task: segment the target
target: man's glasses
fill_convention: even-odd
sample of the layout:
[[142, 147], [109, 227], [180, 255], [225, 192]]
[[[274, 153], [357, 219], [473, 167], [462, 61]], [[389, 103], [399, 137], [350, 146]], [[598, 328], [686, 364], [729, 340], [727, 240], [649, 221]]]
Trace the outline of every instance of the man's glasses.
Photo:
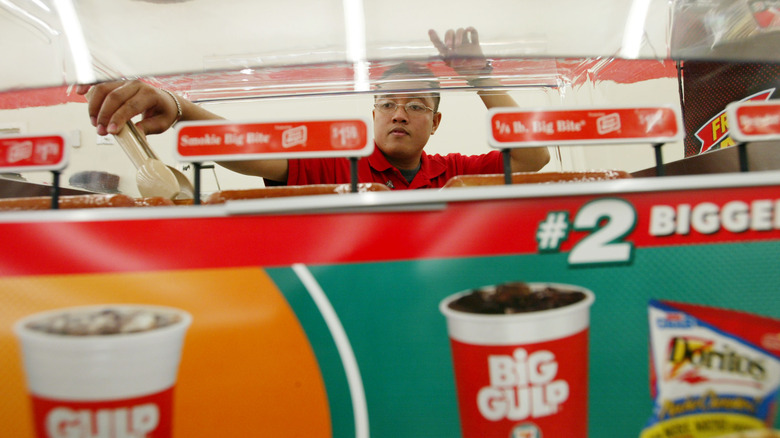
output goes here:
[[394, 113], [397, 109], [400, 106], [404, 107], [406, 112], [409, 114], [422, 114], [429, 110], [435, 113], [435, 110], [421, 103], [417, 102], [411, 102], [401, 105], [395, 102], [391, 101], [385, 101], [374, 104], [374, 107], [379, 111], [383, 113]]

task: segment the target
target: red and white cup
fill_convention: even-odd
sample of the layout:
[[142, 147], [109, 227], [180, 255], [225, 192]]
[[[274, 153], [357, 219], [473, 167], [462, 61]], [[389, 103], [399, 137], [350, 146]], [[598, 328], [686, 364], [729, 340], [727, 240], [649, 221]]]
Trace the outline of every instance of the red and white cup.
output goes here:
[[578, 286], [549, 283], [528, 283], [533, 290], [550, 286], [560, 290], [583, 292], [585, 296], [584, 300], [559, 308], [515, 314], [479, 314], [453, 310], [449, 304], [472, 291], [459, 292], [440, 302], [440, 310], [446, 317], [452, 352], [462, 432], [463, 438], [583, 438], [587, 438], [588, 354], [589, 310], [595, 299], [591, 291]]
[[[170, 438], [172, 434], [173, 391], [177, 376], [185, 334], [192, 321], [191, 314], [175, 308], [141, 305], [102, 305], [60, 309], [31, 315], [16, 322], [13, 328], [20, 342], [26, 379], [31, 398], [36, 438], [101, 437], [124, 438]], [[122, 334], [77, 336], [46, 333], [28, 328], [28, 323], [64, 313], [108, 309], [141, 309], [177, 315], [178, 321], [170, 325], [141, 332]]]

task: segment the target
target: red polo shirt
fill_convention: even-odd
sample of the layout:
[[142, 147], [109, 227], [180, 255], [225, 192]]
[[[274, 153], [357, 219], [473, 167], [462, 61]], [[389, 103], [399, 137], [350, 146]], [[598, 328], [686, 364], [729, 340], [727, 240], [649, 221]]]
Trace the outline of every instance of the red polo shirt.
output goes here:
[[[389, 163], [379, 148], [375, 146], [373, 154], [358, 161], [358, 178], [360, 183], [374, 182], [384, 184], [395, 190], [406, 189], [441, 188], [452, 176], [474, 174], [494, 174], [503, 172], [503, 160], [500, 151], [492, 151], [485, 154], [469, 156], [456, 153], [444, 155], [428, 155], [423, 151], [421, 159], [421, 167], [412, 182], [408, 183], [401, 173]], [[334, 184], [350, 184], [350, 167], [349, 160], [345, 158], [322, 158], [320, 159], [299, 159], [289, 160], [287, 185]]]

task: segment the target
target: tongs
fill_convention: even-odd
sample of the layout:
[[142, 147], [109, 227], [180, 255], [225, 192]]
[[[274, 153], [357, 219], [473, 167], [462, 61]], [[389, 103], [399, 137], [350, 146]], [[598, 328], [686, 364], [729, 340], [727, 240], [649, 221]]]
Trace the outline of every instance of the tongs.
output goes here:
[[179, 170], [163, 163], [149, 146], [144, 134], [139, 130], [132, 121], [128, 121], [118, 134], [114, 135], [118, 142], [137, 169], [136, 181], [140, 194], [144, 197], [162, 197], [170, 199], [192, 199], [194, 195], [194, 187], [187, 177]]

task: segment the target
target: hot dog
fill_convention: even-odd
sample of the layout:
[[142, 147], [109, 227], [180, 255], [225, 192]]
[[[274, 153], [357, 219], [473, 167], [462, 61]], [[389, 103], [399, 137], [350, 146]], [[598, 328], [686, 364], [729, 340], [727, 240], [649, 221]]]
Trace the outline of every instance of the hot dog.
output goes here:
[[134, 201], [136, 207], [143, 207], [166, 206], [171, 206], [175, 205], [174, 201], [170, 199], [161, 197], [146, 197], [144, 198], [135, 198]]
[[[93, 208], [114, 207], [132, 207], [136, 205], [134, 199], [128, 196], [120, 194], [96, 194], [94, 195], [78, 195], [60, 196], [58, 199], [58, 208], [63, 209]], [[52, 198], [47, 196], [34, 197], [8, 198], [0, 199], [0, 211], [44, 210], [51, 209], [52, 205]]]
[[[128, 207], [170, 206], [174, 205], [173, 201], [163, 198], [156, 197], [148, 198], [133, 198], [126, 195], [118, 194], [95, 194], [91, 195], [78, 195], [60, 196], [58, 199], [58, 209], [65, 209]], [[0, 211], [49, 210], [52, 206], [52, 201], [51, 197], [45, 196], [33, 197], [7, 198], [0, 199]]]
[[[572, 182], [583, 182], [609, 180], [628, 178], [632, 177], [627, 172], [618, 170], [591, 170], [593, 171], [577, 172], [572, 171], [564, 172], [516, 172], [512, 174], [512, 184]], [[502, 185], [505, 183], [503, 174], [484, 174], [480, 175], [462, 175], [451, 178], [442, 188], [496, 185]]]
[[[316, 185], [284, 186], [278, 186], [241, 190], [225, 190], [213, 193], [204, 200], [204, 204], [220, 204], [230, 200], [240, 200], [300, 196], [336, 194], [344, 194], [352, 192], [350, 184], [318, 184]], [[362, 183], [358, 185], [358, 193], [373, 191], [390, 191], [385, 185], [376, 183]]]

